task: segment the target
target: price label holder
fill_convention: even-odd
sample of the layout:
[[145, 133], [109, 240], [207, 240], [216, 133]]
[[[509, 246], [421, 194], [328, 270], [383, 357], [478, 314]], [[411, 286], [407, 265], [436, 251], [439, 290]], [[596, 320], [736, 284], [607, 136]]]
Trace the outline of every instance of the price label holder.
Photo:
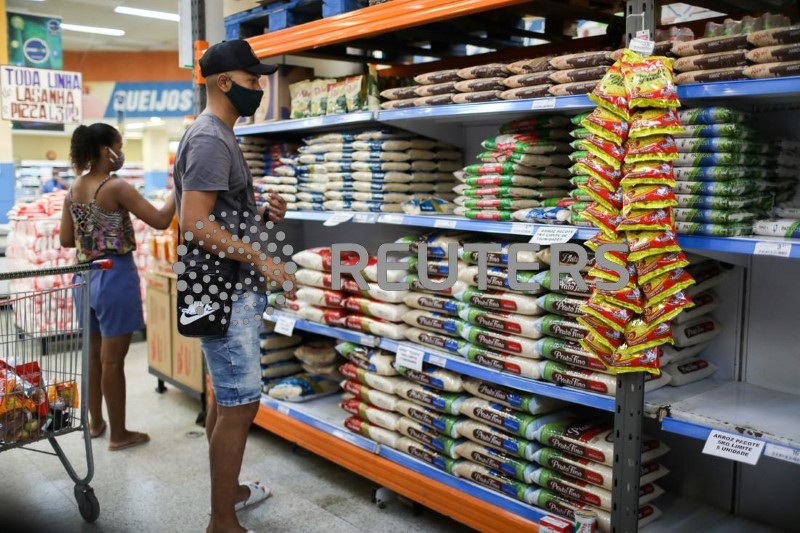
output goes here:
[[289, 415], [290, 410], [289, 407], [286, 406], [281, 404], [278, 404], [277, 409], [277, 411], [285, 415]]
[[362, 335], [359, 339], [358, 343], [372, 347], [378, 346], [379, 342], [378, 338], [372, 335]]
[[709, 435], [702, 451], [702, 453], [752, 465], [756, 465], [764, 449], [765, 442], [761, 440], [755, 439], [741, 435], [726, 432], [718, 430], [712, 430]]
[[540, 226], [535, 231], [530, 241], [532, 243], [536, 243], [542, 245], [546, 245], [569, 242], [573, 238], [577, 231], [577, 228], [565, 226]]
[[556, 97], [546, 97], [544, 98], [537, 98], [533, 100], [531, 108], [533, 110], [537, 110], [554, 109], [556, 106]]
[[296, 319], [292, 317], [280, 315], [277, 320], [274, 329], [275, 332], [286, 336], [292, 336], [296, 323]]
[[436, 228], [451, 229], [455, 229], [457, 225], [457, 221], [449, 219], [436, 219], [434, 223], [434, 227]]
[[375, 223], [378, 221], [379, 215], [375, 213], [356, 213], [353, 217], [353, 221], [357, 223]]
[[353, 213], [341, 212], [336, 212], [325, 221], [322, 225], [330, 227], [336, 226], [342, 223], [350, 221], [353, 217]]
[[800, 450], [791, 448], [784, 446], [771, 443], [767, 443], [764, 451], [764, 455], [772, 458], [789, 462], [800, 465]]
[[424, 351], [405, 345], [399, 345], [396, 354], [396, 364], [417, 371], [422, 371], [424, 355]]
[[655, 42], [653, 41], [642, 39], [637, 37], [630, 40], [628, 48], [637, 53], [643, 57], [648, 57], [652, 55], [655, 47]]
[[520, 223], [516, 222], [512, 223], [510, 233], [519, 235], [523, 235], [530, 236], [534, 233], [535, 225], [531, 223]]
[[437, 366], [441, 368], [446, 368], [447, 358], [438, 355], [430, 354], [428, 356], [428, 360], [430, 364]]
[[378, 221], [382, 223], [402, 225], [405, 222], [404, 215], [396, 214], [386, 214], [379, 217]]
[[760, 255], [780, 257], [790, 257], [792, 247], [792, 243], [774, 242], [757, 242], [754, 249], [754, 255]]

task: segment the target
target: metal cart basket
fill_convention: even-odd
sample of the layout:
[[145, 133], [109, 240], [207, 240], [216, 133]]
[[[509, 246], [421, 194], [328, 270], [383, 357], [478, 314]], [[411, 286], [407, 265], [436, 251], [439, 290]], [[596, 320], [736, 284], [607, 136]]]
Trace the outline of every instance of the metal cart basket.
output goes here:
[[[75, 485], [74, 493], [82, 518], [93, 523], [100, 514], [99, 503], [89, 483], [93, 477], [94, 467], [88, 420], [88, 394], [90, 294], [89, 271], [111, 268], [109, 259], [86, 264], [33, 271], [0, 273], [0, 280], [10, 280], [9, 297], [0, 298], [0, 453], [16, 447], [58, 456]], [[58, 437], [77, 431], [82, 431], [85, 447], [87, 471], [85, 478], [78, 475], [58, 442]], [[54, 453], [29, 446], [45, 438], [52, 446]]]

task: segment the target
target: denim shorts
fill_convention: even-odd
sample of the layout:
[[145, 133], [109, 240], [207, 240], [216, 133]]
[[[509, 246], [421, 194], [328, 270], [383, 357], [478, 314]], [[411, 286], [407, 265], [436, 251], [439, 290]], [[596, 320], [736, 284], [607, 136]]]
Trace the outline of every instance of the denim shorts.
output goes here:
[[244, 405], [260, 401], [261, 393], [260, 341], [259, 334], [267, 301], [266, 295], [247, 291], [237, 291], [231, 296], [237, 298], [232, 303], [231, 319], [225, 337], [201, 338], [201, 343], [212, 385], [215, 398], [218, 405], [229, 407]]
[[[140, 278], [132, 253], [104, 257], [112, 261], [112, 269], [91, 271], [90, 292], [90, 320], [89, 329], [91, 333], [100, 333], [102, 337], [109, 338], [129, 334], [144, 329], [145, 325], [143, 317]], [[75, 309], [79, 317], [82, 310], [82, 291], [79, 285], [74, 292]], [[78, 282], [84, 274], [77, 274], [72, 281]]]

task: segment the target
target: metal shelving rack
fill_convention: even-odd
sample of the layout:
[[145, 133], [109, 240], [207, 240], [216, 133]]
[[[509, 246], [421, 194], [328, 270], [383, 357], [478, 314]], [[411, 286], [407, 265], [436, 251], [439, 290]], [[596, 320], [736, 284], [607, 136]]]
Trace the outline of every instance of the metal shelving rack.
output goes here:
[[[788, 461], [800, 462], [800, 436], [780, 429], [800, 408], [799, 397], [741, 382], [742, 371], [732, 380], [712, 380], [672, 391], [660, 390], [644, 397], [642, 375], [628, 375], [619, 379], [616, 398], [569, 389], [487, 369], [447, 354], [425, 349], [425, 362], [517, 389], [528, 391], [615, 413], [616, 447], [613, 523], [614, 532], [635, 531], [637, 523], [640, 447], [643, 416], [658, 417], [663, 430], [703, 440], [723, 420], [732, 431], [756, 433]], [[385, 486], [480, 530], [509, 530], [529, 529], [545, 512], [441, 472], [435, 468], [342, 429], [343, 414], [332, 400], [311, 405], [286, 404], [264, 397], [256, 423]], [[249, 39], [261, 59], [294, 53], [325, 57], [334, 46], [358, 39], [375, 39], [395, 31], [498, 10], [512, 10], [528, 1], [524, 0], [396, 0], [392, 2]], [[417, 108], [322, 117], [239, 127], [237, 135], [299, 134], [389, 125], [428, 135], [432, 125], [441, 126], [435, 137], [451, 142], [459, 127], [494, 125], [535, 113], [580, 112], [595, 107], [584, 95], [527, 100]], [[685, 85], [679, 87], [679, 99], [688, 104], [710, 105], [733, 100], [743, 104], [785, 105], [795, 103], [800, 95], [800, 77]], [[539, 225], [470, 221], [462, 218], [355, 213], [349, 222], [454, 229], [500, 234], [532, 235]], [[727, 238], [681, 236], [682, 247], [718, 255], [740, 254], [741, 266], [752, 267], [765, 244], [780, 243], [785, 257], [800, 258], [800, 240], [774, 239], [761, 237]], [[677, 528], [710, 526], [732, 529], [743, 523], [736, 518], [687, 500], [670, 498], [666, 506], [674, 512], [647, 529], [666, 532]], [[294, 325], [298, 329], [395, 351], [404, 343], [299, 320]], [[654, 28], [655, 0], [628, 0], [626, 8], [627, 33]], [[286, 217], [299, 221], [325, 222], [332, 212], [295, 212]], [[730, 3], [734, 13], [770, 6], [758, 0]], [[550, 14], [567, 7], [554, 1], [534, 2]], [[568, 7], [602, 18], [612, 16], [569, 2]], [[764, 406], [771, 406], [782, 401], [786, 408], [763, 419]], [[584, 240], [596, 232], [590, 228], [576, 228], [573, 238]], [[576, 49], [576, 44], [562, 43], [563, 49]], [[199, 1], [193, 0], [193, 9], [202, 11]], [[460, 491], [454, 505], [451, 490]], [[731, 404], [731, 398], [740, 398], [743, 402]], [[736, 342], [744, 347], [746, 339]]]

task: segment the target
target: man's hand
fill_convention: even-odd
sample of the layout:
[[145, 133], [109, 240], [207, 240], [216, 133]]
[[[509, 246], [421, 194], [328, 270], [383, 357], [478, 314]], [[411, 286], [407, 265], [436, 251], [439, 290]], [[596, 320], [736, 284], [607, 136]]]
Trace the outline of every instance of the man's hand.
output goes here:
[[[285, 267], [285, 263], [276, 263], [269, 257], [260, 263], [259, 267], [261, 271], [261, 275], [268, 279], [267, 289], [272, 290], [283, 290], [288, 298], [294, 298], [296, 290], [298, 289], [297, 282], [294, 275], [287, 273]], [[290, 290], [284, 290], [283, 285], [287, 280], [293, 284]], [[279, 286], [279, 288], [274, 286], [272, 281], [275, 281]]]
[[287, 204], [285, 200], [276, 193], [270, 193], [268, 203], [264, 210], [262, 217], [267, 220], [271, 221], [276, 224], [282, 222], [285, 216]]

